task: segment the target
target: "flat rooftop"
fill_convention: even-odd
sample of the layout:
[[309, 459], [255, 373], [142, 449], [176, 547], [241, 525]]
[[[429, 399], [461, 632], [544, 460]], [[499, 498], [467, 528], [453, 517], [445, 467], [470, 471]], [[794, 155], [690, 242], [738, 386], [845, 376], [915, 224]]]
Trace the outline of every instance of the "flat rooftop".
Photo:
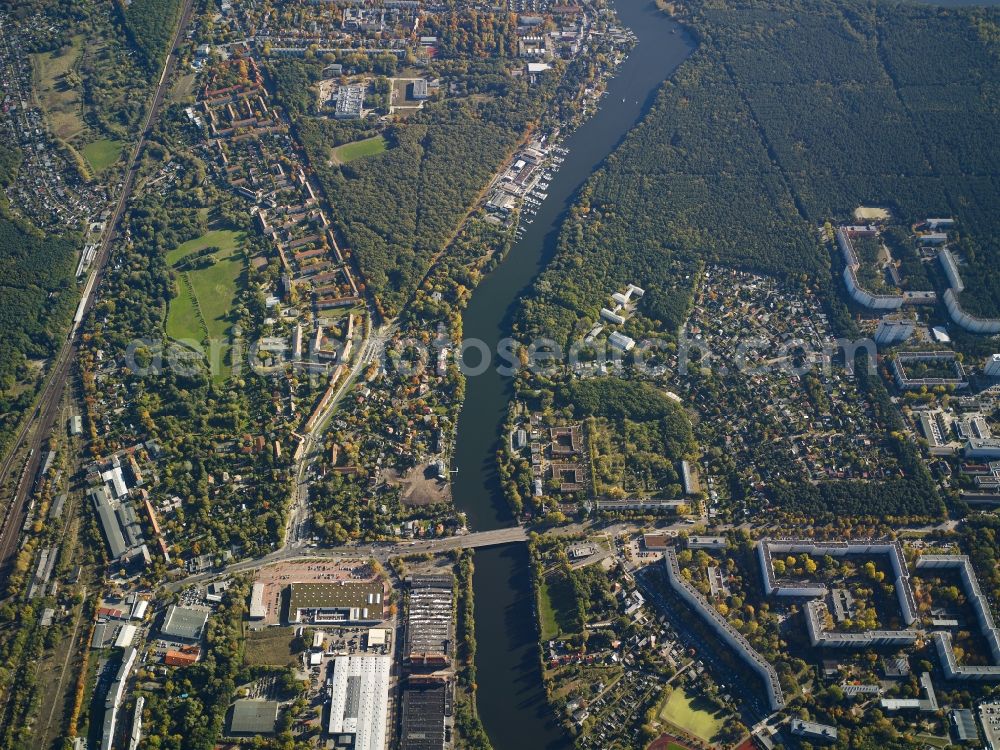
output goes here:
[[186, 640], [199, 640], [203, 633], [209, 614], [208, 610], [171, 605], [167, 612], [161, 632], [164, 636]]
[[381, 619], [383, 595], [383, 587], [378, 583], [369, 581], [365, 582], [351, 581], [333, 581], [312, 583], [290, 583], [290, 600], [289, 609], [292, 620], [299, 609], [348, 609], [367, 610], [375, 615], [375, 619]]
[[412, 576], [405, 638], [404, 657], [412, 662], [442, 662], [450, 659], [452, 650], [453, 581], [450, 576]]
[[354, 735], [353, 750], [384, 750], [386, 729], [389, 682], [392, 659], [387, 656], [343, 656], [335, 658], [328, 730], [331, 735]]
[[274, 732], [278, 713], [279, 703], [275, 701], [251, 700], [235, 700], [230, 723], [230, 734], [249, 735], [270, 734]]
[[445, 717], [446, 689], [444, 683], [438, 684], [408, 685], [403, 694], [401, 745], [401, 750], [440, 750], [444, 747], [445, 737]]

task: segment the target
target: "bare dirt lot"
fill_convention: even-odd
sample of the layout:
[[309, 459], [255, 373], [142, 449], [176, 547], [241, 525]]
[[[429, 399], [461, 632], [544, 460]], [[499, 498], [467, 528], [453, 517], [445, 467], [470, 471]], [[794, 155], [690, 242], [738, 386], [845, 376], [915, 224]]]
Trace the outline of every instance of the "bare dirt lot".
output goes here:
[[413, 506], [421, 506], [450, 503], [452, 500], [449, 482], [438, 480], [438, 472], [434, 463], [430, 462], [415, 467], [402, 476], [393, 470], [387, 473], [387, 482], [391, 485], [402, 487], [401, 501], [404, 505]]

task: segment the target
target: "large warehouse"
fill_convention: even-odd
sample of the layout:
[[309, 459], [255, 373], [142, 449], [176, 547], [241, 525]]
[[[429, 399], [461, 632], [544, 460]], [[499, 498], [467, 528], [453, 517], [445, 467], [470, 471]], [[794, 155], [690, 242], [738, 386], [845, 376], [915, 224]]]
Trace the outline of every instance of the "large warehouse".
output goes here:
[[326, 583], [291, 583], [290, 588], [288, 621], [294, 623], [307, 623], [321, 625], [363, 623], [377, 623], [383, 620], [383, 588], [380, 582], [337, 581]]
[[384, 750], [386, 738], [387, 704], [391, 663], [391, 656], [342, 656], [335, 659], [328, 730], [337, 748], [345, 747], [354, 750]]
[[451, 576], [431, 575], [413, 575], [410, 580], [410, 592], [405, 637], [404, 660], [412, 666], [448, 667], [451, 663], [452, 647], [453, 580]]
[[447, 685], [442, 682], [408, 684], [403, 696], [401, 750], [441, 750], [446, 744], [445, 722], [447, 695]]
[[170, 639], [186, 641], [196, 641], [200, 640], [205, 630], [209, 614], [207, 609], [171, 605], [167, 611], [161, 631], [161, 635], [166, 639]]

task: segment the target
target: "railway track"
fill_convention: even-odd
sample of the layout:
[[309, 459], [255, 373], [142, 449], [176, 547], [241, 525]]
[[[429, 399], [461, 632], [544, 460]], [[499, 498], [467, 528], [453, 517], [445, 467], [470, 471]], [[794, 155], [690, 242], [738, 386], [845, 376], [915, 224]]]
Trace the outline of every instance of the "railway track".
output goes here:
[[93, 306], [97, 290], [104, 275], [121, 218], [134, 188], [140, 165], [139, 158], [163, 102], [177, 59], [176, 49], [192, 17], [194, 0], [184, 0], [176, 30], [139, 137], [130, 155], [123, 184], [111, 218], [106, 227], [69, 333], [54, 361], [32, 416], [24, 422], [0, 467], [0, 478], [10, 477], [27, 447], [28, 455], [12, 496], [6, 506], [0, 532], [0, 584], [6, 582], [12, 557], [17, 549], [28, 500], [33, 491], [41, 460], [41, 446], [54, 427], [62, 394], [76, 360], [78, 336], [81, 323]]

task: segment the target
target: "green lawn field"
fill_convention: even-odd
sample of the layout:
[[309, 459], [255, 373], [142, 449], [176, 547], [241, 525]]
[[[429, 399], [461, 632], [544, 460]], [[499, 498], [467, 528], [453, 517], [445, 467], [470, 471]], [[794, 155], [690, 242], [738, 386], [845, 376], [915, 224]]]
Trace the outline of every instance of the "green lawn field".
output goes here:
[[213, 246], [218, 247], [221, 255], [230, 255], [240, 244], [241, 240], [240, 233], [232, 230], [219, 229], [209, 231], [198, 237], [183, 243], [166, 254], [166, 261], [168, 265], [175, 266], [182, 258], [191, 253]]
[[82, 154], [94, 172], [98, 173], [105, 170], [119, 160], [124, 143], [120, 140], [100, 139], [85, 145], [82, 149]]
[[543, 640], [572, 635], [576, 632], [577, 624], [577, 605], [572, 586], [560, 571], [546, 575], [541, 586], [540, 607], [541, 633]]
[[294, 638], [294, 628], [289, 627], [273, 628], [249, 633], [245, 642], [244, 663], [249, 666], [284, 666], [298, 663], [297, 653], [292, 649], [292, 642]]
[[547, 641], [559, 637], [560, 630], [557, 624], [548, 584], [547, 580], [544, 578], [540, 589], [539, 604], [540, 630], [541, 641]]
[[[228, 342], [230, 325], [229, 316], [242, 287], [242, 278], [245, 267], [245, 258], [239, 247], [241, 238], [238, 233], [228, 230], [213, 230], [180, 246], [167, 254], [167, 261], [174, 266], [190, 253], [209, 247], [220, 248], [214, 254], [215, 264], [178, 273], [178, 295], [170, 302], [166, 324], [166, 334], [175, 340], [213, 341]], [[226, 342], [222, 347], [222, 360], [217, 367], [213, 367], [213, 376], [217, 381], [227, 377], [230, 369], [224, 360], [230, 346]]]
[[379, 135], [374, 137], [341, 145], [335, 148], [333, 152], [335, 162], [340, 163], [346, 163], [359, 158], [380, 153], [386, 150], [387, 144], [383, 136]]
[[177, 289], [178, 295], [170, 301], [166, 325], [167, 334], [174, 339], [202, 341], [207, 335], [207, 325], [199, 311], [193, 285], [190, 277], [186, 272], [178, 275]]
[[681, 729], [706, 742], [710, 742], [724, 724], [715, 714], [698, 707], [698, 700], [691, 697], [684, 690], [674, 689], [658, 713], [660, 719]]
[[35, 95], [48, 120], [51, 129], [57, 137], [67, 141], [85, 132], [87, 127], [83, 119], [81, 102], [82, 88], [79, 84], [69, 85], [67, 77], [75, 68], [80, 59], [86, 40], [85, 35], [79, 34], [70, 38], [64, 54], [60, 54], [61, 50], [54, 52], [42, 52], [31, 55], [33, 66]]

